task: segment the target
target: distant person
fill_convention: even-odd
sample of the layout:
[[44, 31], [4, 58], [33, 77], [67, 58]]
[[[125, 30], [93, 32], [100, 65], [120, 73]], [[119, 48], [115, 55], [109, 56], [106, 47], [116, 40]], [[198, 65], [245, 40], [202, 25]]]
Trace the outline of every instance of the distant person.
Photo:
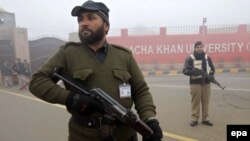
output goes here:
[[190, 56], [189, 55], [185, 61], [183, 72], [184, 74], [190, 76], [190, 82], [189, 80], [191, 92], [191, 104], [192, 110], [191, 121], [190, 126], [195, 127], [198, 123], [198, 122], [200, 115], [200, 103], [202, 107], [202, 123], [208, 126], [213, 126], [213, 124], [208, 118], [209, 114], [208, 113], [210, 97], [211, 86], [210, 85], [210, 81], [202, 76], [202, 73], [207, 73], [211, 76], [209, 77], [214, 77], [215, 69], [213, 63], [211, 59], [204, 51], [204, 45], [201, 41], [197, 41], [194, 45], [194, 52]]
[[28, 78], [30, 78], [31, 72], [30, 64], [28, 63], [26, 59], [24, 59], [23, 64], [24, 64], [25, 72], [25, 76]]
[[143, 141], [160, 141], [162, 137], [162, 131], [156, 118], [156, 108], [153, 102], [152, 96], [140, 70], [135, 60], [131, 51], [123, 47], [117, 45], [109, 44], [106, 39], [106, 36], [110, 28], [109, 17], [109, 10], [107, 6], [101, 2], [87, 1], [81, 6], [77, 6], [73, 8], [71, 15], [77, 17], [78, 25], [78, 34], [81, 42], [70, 42], [63, 45], [57, 53], [45, 63], [41, 69], [32, 76], [29, 87], [30, 91], [36, 96], [48, 102], [66, 105], [67, 109], [72, 115], [69, 122], [69, 141], [137, 141], [137, 137], [134, 130], [130, 127], [118, 121], [110, 121], [105, 115], [102, 109], [102, 105], [88, 96], [74, 92], [75, 91], [65, 84], [65, 89], [56, 84], [57, 81], [53, 80], [52, 75], [55, 68], [61, 70], [61, 74], [71, 78], [85, 86], [89, 89], [100, 88], [126, 108], [131, 109], [134, 103], [136, 111], [140, 117], [152, 130], [155, 133], [148, 138], [143, 138]]
[[18, 85], [20, 88], [20, 89], [25, 85], [27, 84], [27, 80], [25, 70], [26, 72], [24, 64], [21, 60], [20, 58], [17, 58], [13, 66], [13, 69], [16, 74], [17, 74], [18, 80]]
[[5, 61], [1, 66], [1, 72], [2, 74], [4, 87], [9, 88], [7, 87], [12, 87], [13, 86], [12, 79], [12, 70], [10, 65], [8, 61]]

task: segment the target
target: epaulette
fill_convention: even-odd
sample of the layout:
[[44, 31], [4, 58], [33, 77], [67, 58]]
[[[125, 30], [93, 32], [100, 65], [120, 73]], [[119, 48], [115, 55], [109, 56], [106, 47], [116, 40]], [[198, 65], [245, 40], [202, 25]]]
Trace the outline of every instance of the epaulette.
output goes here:
[[64, 49], [70, 46], [77, 46], [83, 44], [80, 42], [75, 42], [69, 41], [71, 42], [68, 42], [64, 45], [63, 46]]
[[120, 49], [127, 52], [127, 53], [132, 54], [132, 52], [129, 48], [118, 45], [112, 44], [109, 45], [115, 48]]

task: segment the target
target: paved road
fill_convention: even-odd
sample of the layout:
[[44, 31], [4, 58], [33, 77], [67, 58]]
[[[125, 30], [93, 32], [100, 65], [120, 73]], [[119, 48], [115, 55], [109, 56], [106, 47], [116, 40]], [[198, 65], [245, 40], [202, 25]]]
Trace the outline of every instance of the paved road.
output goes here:
[[[214, 123], [214, 127], [208, 127], [201, 124], [194, 128], [189, 126], [190, 118], [190, 94], [188, 84], [188, 77], [181, 75], [158, 77], [147, 77], [146, 80], [149, 85], [154, 98], [157, 109], [158, 116], [164, 133], [164, 140], [175, 141], [193, 141], [197, 140], [202, 141], [222, 141], [226, 140], [226, 124], [250, 124], [250, 73], [245, 73], [235, 74], [225, 73], [217, 76], [218, 81], [227, 87], [226, 90], [221, 90], [213, 84], [212, 89], [210, 108], [210, 118]], [[67, 131], [67, 123], [70, 116], [66, 111], [64, 107], [59, 105], [52, 105], [39, 100], [26, 91], [20, 91], [16, 88], [8, 89], [0, 88], [0, 141], [67, 141], [68, 132]]]

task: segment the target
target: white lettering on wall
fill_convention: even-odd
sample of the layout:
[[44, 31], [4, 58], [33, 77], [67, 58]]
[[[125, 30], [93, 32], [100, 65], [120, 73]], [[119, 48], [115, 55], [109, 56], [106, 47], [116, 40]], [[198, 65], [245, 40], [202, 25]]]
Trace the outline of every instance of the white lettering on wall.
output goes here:
[[242, 48], [244, 44], [242, 43], [238, 43], [239, 51], [240, 52], [242, 52]]
[[[193, 52], [193, 44], [159, 44], [155, 45], [140, 45], [130, 46], [129, 48], [132, 50], [133, 54], [140, 55], [145, 55], [154, 54], [158, 55], [171, 54], [189, 54]], [[204, 50], [206, 52], [210, 54], [213, 53], [220, 53], [224, 54], [231, 53], [236, 53], [246, 51], [250, 52], [250, 43], [245, 44], [245, 43], [236, 42], [232, 42], [230, 43], [209, 43], [205, 45]]]
[[133, 54], [137, 54], [135, 55], [142, 54], [154, 54], [154, 51], [152, 46], [150, 45], [151, 46], [141, 45], [138, 45], [134, 46], [130, 46], [129, 49], [132, 50]]
[[250, 52], [250, 43], [248, 43], [247, 46], [247, 51]]

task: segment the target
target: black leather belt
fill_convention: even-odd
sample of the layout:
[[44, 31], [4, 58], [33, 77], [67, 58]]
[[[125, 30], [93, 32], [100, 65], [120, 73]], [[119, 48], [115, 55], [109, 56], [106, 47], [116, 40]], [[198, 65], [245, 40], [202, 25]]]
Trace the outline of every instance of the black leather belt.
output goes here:
[[72, 121], [78, 124], [79, 125], [91, 128], [99, 128], [101, 127], [103, 118], [102, 117], [92, 118], [86, 119], [88, 118], [82, 118], [74, 116], [72, 116]]

